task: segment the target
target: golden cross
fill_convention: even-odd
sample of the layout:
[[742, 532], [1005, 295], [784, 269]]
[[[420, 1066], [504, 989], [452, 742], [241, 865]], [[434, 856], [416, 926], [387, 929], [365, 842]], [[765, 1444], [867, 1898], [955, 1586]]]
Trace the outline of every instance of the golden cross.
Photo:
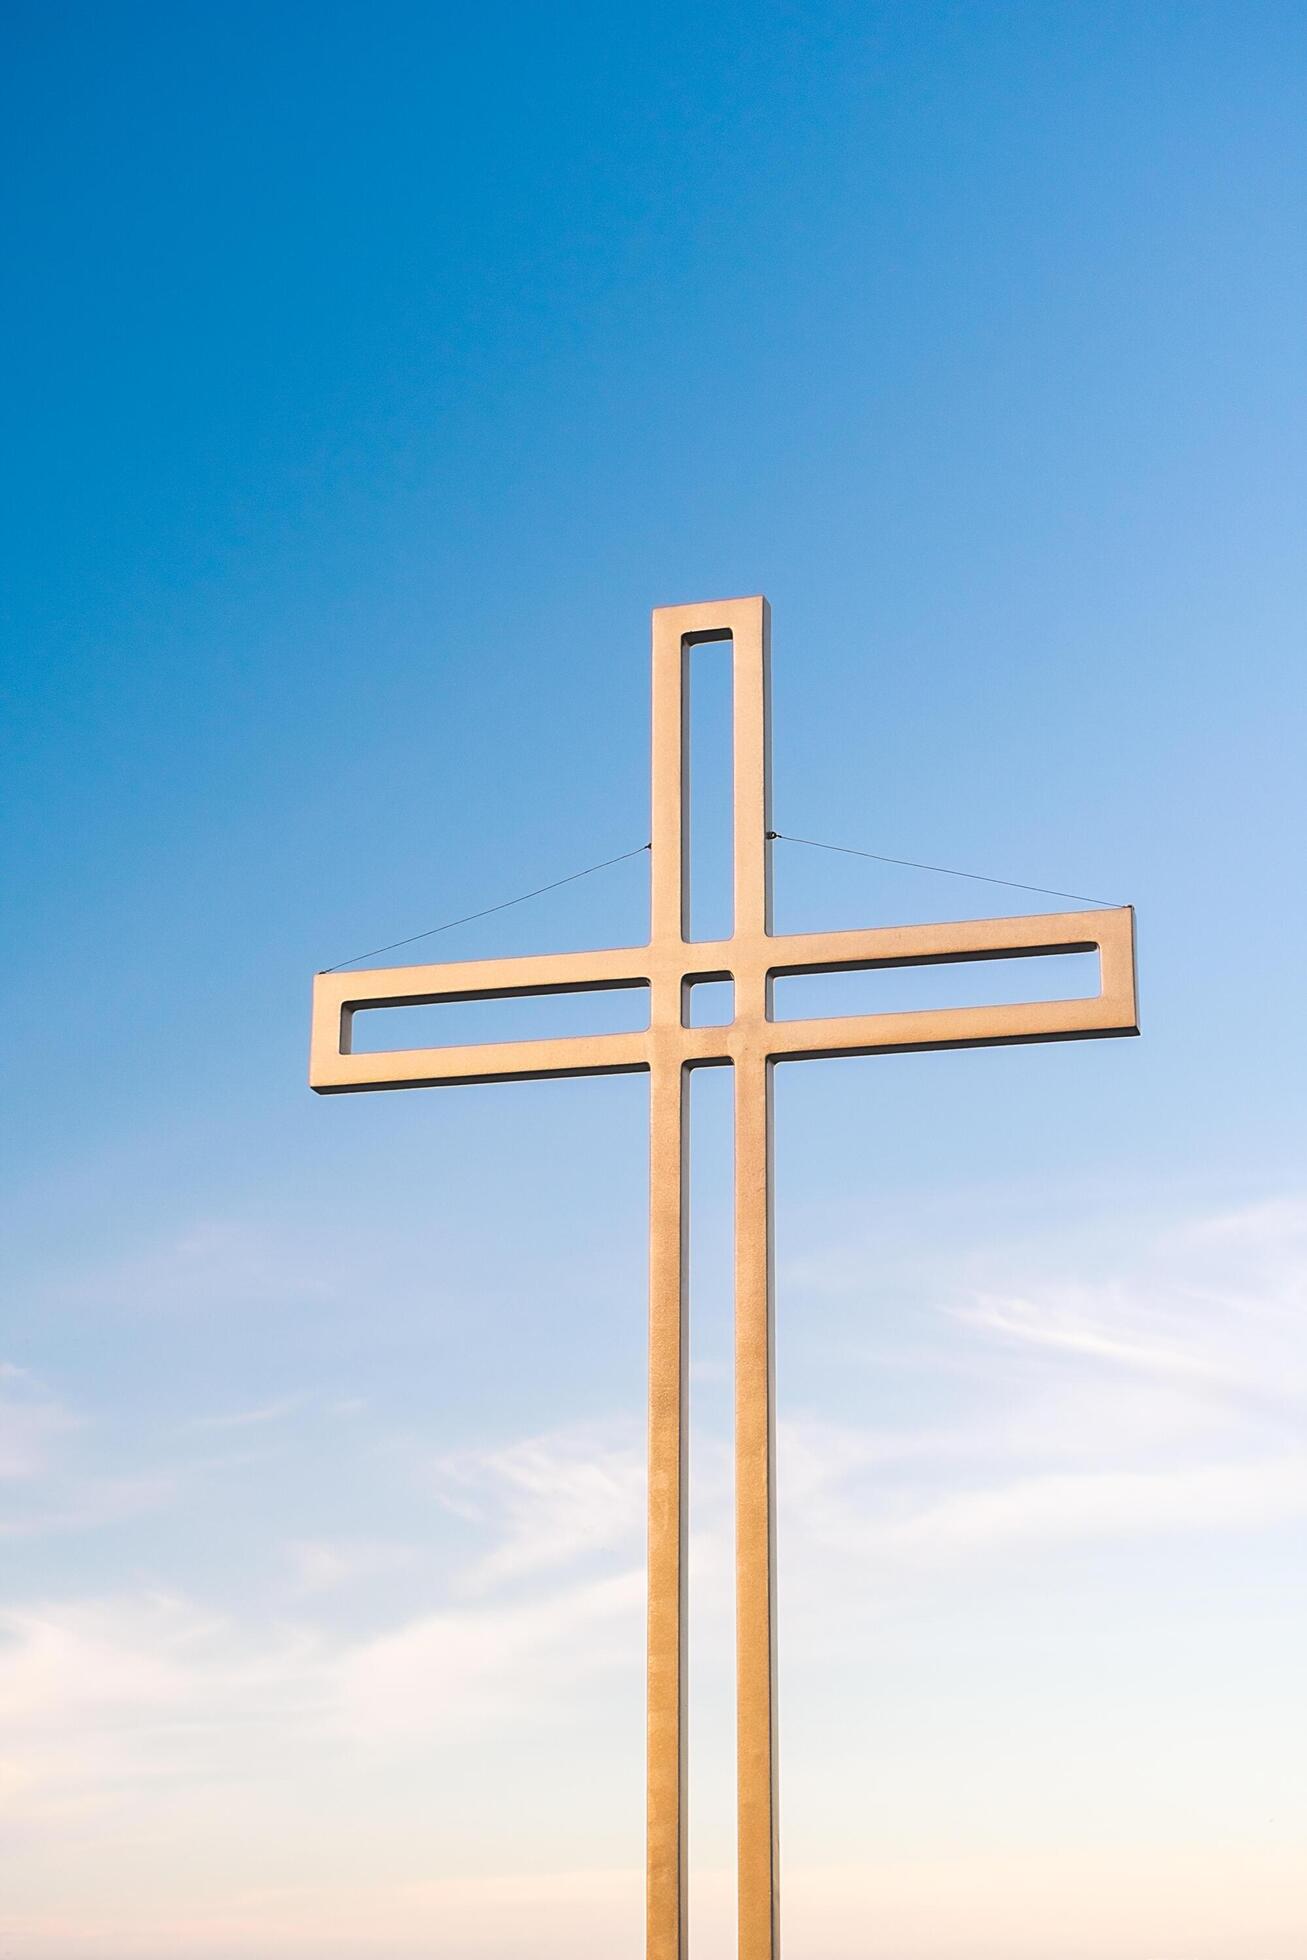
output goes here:
[[[775, 1062], [806, 1058], [1136, 1034], [1133, 908], [798, 935], [771, 934], [769, 738], [769, 606], [756, 597], [653, 611], [652, 812], [652, 920], [647, 947], [324, 974], [315, 978], [310, 1082], [320, 1093], [643, 1071], [651, 1076], [648, 1530], [646, 1960], [686, 1960], [686, 1085], [691, 1067], [730, 1064], [735, 1072], [735, 1457], [737, 1656], [738, 1949], [740, 1960], [778, 1960], [774, 1370], [772, 1249], [771, 1074]], [[772, 981], [779, 976], [1094, 951], [1100, 958], [1100, 992], [1095, 998], [777, 1022], [771, 1018]], [[714, 640], [733, 644], [734, 920], [731, 938], [708, 942], [689, 939], [686, 799], [688, 650]], [[351, 1053], [351, 1017], [368, 1008], [640, 987], [650, 991], [649, 1025], [645, 1031], [364, 1054]], [[734, 982], [735, 1019], [720, 1028], [688, 1025], [691, 984], [725, 978]]]

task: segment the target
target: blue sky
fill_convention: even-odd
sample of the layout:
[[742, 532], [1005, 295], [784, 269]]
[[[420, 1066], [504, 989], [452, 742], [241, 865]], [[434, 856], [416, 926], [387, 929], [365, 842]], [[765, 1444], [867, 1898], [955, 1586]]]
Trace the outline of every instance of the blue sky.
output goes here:
[[[781, 830], [1136, 903], [1145, 1040], [807, 1065], [782, 1071], [777, 1106], [785, 1909], [791, 1959], [1291, 1960], [1303, 1947], [1301, 1736], [1304, 1154], [1302, 1124], [1304, 16], [1293, 6], [1053, 5], [461, 10], [396, 6], [12, 8], [6, 30], [5, 592], [9, 1146], [0, 1426], [5, 1933], [24, 1960], [374, 1955], [491, 1959], [639, 1951], [645, 1086], [635, 1078], [317, 1102], [304, 1086], [309, 974], [319, 966], [634, 847], [646, 838], [650, 606], [765, 590], [775, 608], [775, 819]], [[699, 1960], [730, 1951], [727, 1083], [695, 1082], [694, 1927]], [[1026, 909], [1021, 896], [778, 846], [777, 927], [809, 929]], [[648, 930], [643, 858], [430, 943], [437, 958], [634, 943]]]

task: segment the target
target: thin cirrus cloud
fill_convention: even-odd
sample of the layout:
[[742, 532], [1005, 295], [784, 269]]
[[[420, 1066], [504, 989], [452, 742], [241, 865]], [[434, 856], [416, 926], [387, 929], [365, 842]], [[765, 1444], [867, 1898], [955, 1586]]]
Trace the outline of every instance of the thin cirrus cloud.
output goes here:
[[[1307, 1454], [1298, 1442], [1307, 1393], [1301, 1326], [1287, 1308], [1300, 1297], [1307, 1245], [1307, 1206], [1277, 1200], [1152, 1234], [1099, 1277], [1068, 1276], [1037, 1243], [1025, 1249], [1022, 1290], [1003, 1295], [935, 1275], [936, 1327], [951, 1325], [970, 1366], [970, 1396], [947, 1425], [875, 1432], [813, 1419], [782, 1425], [783, 1495], [799, 1557], [819, 1545], [838, 1561], [847, 1586], [849, 1568], [878, 1578], [965, 1573], [981, 1561], [1090, 1540], [1129, 1542], [1149, 1533], [1188, 1536], [1269, 1528], [1307, 1514]], [[1012, 1356], [1028, 1362], [1013, 1388]]]
[[90, 1270], [80, 1265], [52, 1275], [45, 1288], [45, 1303], [52, 1308], [115, 1309], [134, 1316], [179, 1313], [198, 1314], [235, 1305], [272, 1306], [329, 1300], [338, 1289], [339, 1277], [322, 1251], [312, 1245], [273, 1234], [238, 1218], [200, 1218], [159, 1234], [146, 1243]]
[[459, 1583], [469, 1592], [484, 1591], [505, 1582], [577, 1564], [618, 1548], [635, 1549], [643, 1523], [645, 1469], [640, 1437], [631, 1424], [588, 1425], [553, 1434], [531, 1437], [500, 1447], [441, 1456], [432, 1467], [437, 1496], [454, 1514], [492, 1534], [494, 1542], [464, 1570]]
[[985, 1292], [956, 1309], [956, 1318], [1018, 1349], [1056, 1351], [1098, 1366], [1110, 1376], [1124, 1374], [1176, 1392], [1193, 1402], [1262, 1420], [1280, 1418], [1298, 1435], [1307, 1405], [1307, 1358], [1301, 1333], [1307, 1301], [1307, 1205], [1296, 1199], [1279, 1199], [1195, 1220], [1159, 1234], [1134, 1265], [1096, 1282], [1045, 1273], [1020, 1291]]
[[197, 1430], [225, 1431], [260, 1427], [277, 1421], [294, 1413], [303, 1406], [305, 1398], [299, 1395], [282, 1397], [250, 1408], [191, 1418], [190, 1427]]

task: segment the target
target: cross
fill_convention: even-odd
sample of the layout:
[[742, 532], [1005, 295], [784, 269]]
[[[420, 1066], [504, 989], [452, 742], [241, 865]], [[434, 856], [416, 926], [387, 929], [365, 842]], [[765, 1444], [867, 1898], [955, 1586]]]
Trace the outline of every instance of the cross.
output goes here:
[[[769, 699], [770, 608], [761, 596], [653, 610], [651, 934], [640, 948], [318, 974], [314, 982], [310, 1083], [320, 1093], [635, 1072], [650, 1074], [646, 1960], [686, 1959], [687, 1073], [697, 1065], [734, 1068], [735, 1386], [738, 1895], [738, 1960], [779, 1960], [776, 1693], [775, 1424], [772, 1245], [772, 1067], [786, 1060], [1137, 1034], [1133, 908], [779, 936], [771, 931]], [[1095, 998], [773, 1021], [772, 981], [787, 976], [1098, 951], [1101, 989]], [[691, 647], [716, 640], [733, 643], [734, 920], [730, 938], [705, 942], [688, 937], [687, 666]], [[649, 1026], [640, 1032], [353, 1054], [352, 1015], [381, 1007], [634, 988], [649, 990]], [[728, 1026], [691, 1027], [688, 1001], [694, 982], [732, 980], [735, 1017]]]

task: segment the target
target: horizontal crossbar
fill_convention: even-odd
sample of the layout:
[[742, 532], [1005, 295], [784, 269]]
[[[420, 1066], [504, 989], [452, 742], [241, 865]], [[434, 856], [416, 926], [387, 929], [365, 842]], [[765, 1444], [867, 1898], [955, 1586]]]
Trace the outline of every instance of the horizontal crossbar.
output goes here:
[[[730, 1062], [759, 1055], [778, 1061], [902, 1050], [990, 1045], [1137, 1034], [1133, 908], [802, 935], [764, 935], [713, 942], [671, 941], [635, 948], [316, 975], [314, 990], [310, 1084], [320, 1093], [641, 1071], [650, 1067], [655, 1053], [676, 1054], [688, 1066]], [[767, 982], [782, 976], [1096, 951], [1100, 957], [1100, 992], [1094, 998], [774, 1022], [767, 1012]], [[652, 989], [651, 1027], [642, 1032], [352, 1054], [352, 1015], [369, 1009], [615, 989], [646, 984]], [[737, 1019], [726, 1027], [694, 1028], [683, 1026], [682, 985], [707, 971], [736, 980]]]

